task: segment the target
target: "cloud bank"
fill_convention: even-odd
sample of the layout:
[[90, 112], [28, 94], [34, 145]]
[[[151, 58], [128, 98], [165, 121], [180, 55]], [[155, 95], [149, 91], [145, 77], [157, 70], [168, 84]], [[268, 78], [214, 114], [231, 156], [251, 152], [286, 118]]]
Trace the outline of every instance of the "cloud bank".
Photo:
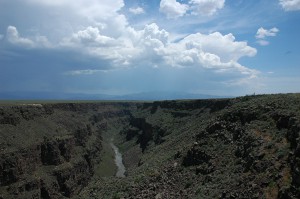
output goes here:
[[[136, 30], [132, 27], [128, 27], [122, 36], [116, 38], [101, 34], [100, 28], [89, 26], [65, 38], [57, 44], [45, 45], [36, 40], [34, 41], [27, 38], [20, 37], [17, 28], [12, 26], [8, 26], [6, 38], [12, 44], [21, 47], [30, 48], [54, 46], [57, 49], [67, 49], [86, 54], [95, 58], [108, 61], [113, 69], [120, 67], [134, 67], [140, 65], [152, 67], [177, 67], [181, 68], [192, 67], [204, 68], [218, 72], [234, 72], [251, 77], [255, 77], [259, 71], [252, 70], [238, 63], [239, 59], [246, 56], [251, 57], [256, 55], [256, 49], [248, 46], [247, 42], [241, 41], [236, 41], [232, 33], [223, 36], [220, 32], [215, 32], [207, 35], [199, 33], [189, 35], [177, 42], [170, 41], [169, 37], [170, 33], [165, 30], [160, 28], [156, 23], [146, 25], [143, 30]], [[259, 31], [258, 38], [264, 38], [267, 36], [274, 36], [275, 29], [264, 31]]]
[[[98, 82], [100, 86], [105, 85], [105, 81], [112, 82], [104, 77], [104, 71], [114, 71], [108, 74], [115, 79], [123, 79], [121, 72], [127, 71], [127, 76], [131, 77], [130, 71], [146, 72], [153, 74], [152, 78], [161, 77], [161, 83], [166, 78], [176, 82], [177, 77], [184, 74], [184, 81], [191, 81], [190, 85], [199, 85], [190, 80], [188, 72], [192, 71], [193, 79], [206, 78], [206, 73], [213, 77], [221, 77], [222, 81], [231, 85], [242, 84], [259, 76], [260, 72], [242, 64], [240, 60], [245, 57], [254, 57], [258, 51], [246, 42], [237, 40], [233, 33], [225, 33], [214, 31], [207, 33], [196, 31], [179, 37], [167, 28], [162, 28], [162, 24], [158, 22], [148, 22], [144, 24], [135, 25], [130, 23], [124, 12], [130, 12], [135, 15], [146, 13], [143, 8], [129, 6], [124, 9], [125, 3], [121, 0], [104, 0], [100, 2], [96, 0], [91, 0], [88, 5], [84, 0], [75, 1], [67, 0], [47, 0], [43, 1], [33, 0], [18, 1], [20, 6], [32, 11], [27, 13], [33, 21], [34, 26], [11, 23], [5, 27], [6, 31], [3, 35], [1, 42], [7, 44], [8, 50], [13, 50], [17, 49], [18, 53], [27, 56], [26, 61], [31, 60], [28, 65], [38, 64], [36, 71], [42, 71], [39, 65], [48, 66], [52, 76], [59, 74], [64, 78], [81, 78], [87, 82], [91, 80], [83, 77], [92, 77]], [[186, 4], [180, 3], [175, 0], [161, 0], [160, 5], [160, 12], [164, 13], [167, 18], [178, 18], [186, 15], [195, 16], [210, 16], [215, 14], [224, 7], [225, 0], [190, 0]], [[38, 26], [39, 20], [35, 21], [35, 10], [41, 10], [39, 17], [46, 26]], [[259, 33], [265, 37], [275, 34], [270, 29], [265, 33]], [[17, 13], [16, 17], [20, 18], [22, 13]], [[158, 75], [156, 71], [162, 72], [163, 75]], [[148, 82], [153, 82], [149, 76]], [[143, 77], [137, 80], [143, 82]], [[162, 86], [157, 82], [158, 88]], [[40, 56], [35, 56], [38, 51]], [[180, 87], [180, 82], [175, 85]], [[14, 2], [7, 2], [13, 5]], [[78, 85], [77, 80], [74, 84]]]

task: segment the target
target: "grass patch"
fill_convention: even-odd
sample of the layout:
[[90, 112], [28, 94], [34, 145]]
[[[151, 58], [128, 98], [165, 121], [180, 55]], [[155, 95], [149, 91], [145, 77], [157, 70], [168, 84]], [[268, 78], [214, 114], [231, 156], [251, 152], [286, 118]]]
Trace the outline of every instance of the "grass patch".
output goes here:
[[101, 162], [95, 168], [95, 175], [101, 177], [105, 177], [114, 176], [117, 170], [117, 168], [114, 161], [115, 155], [113, 150], [109, 143], [110, 142], [103, 142], [103, 149], [101, 152]]

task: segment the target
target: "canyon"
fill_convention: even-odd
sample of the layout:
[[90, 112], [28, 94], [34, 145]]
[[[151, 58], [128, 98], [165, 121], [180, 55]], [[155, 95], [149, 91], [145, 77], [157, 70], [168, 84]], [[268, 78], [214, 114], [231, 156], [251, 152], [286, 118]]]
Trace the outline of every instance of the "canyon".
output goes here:
[[[300, 94], [278, 94], [276, 95], [257, 95], [224, 99], [149, 101], [119, 101], [37, 102], [31, 103], [27, 102], [3, 103], [0, 107], [0, 199], [36, 198], [41, 199], [83, 198], [236, 198], [270, 198], [293, 199], [300, 198]], [[116, 175], [122, 165], [125, 167], [121, 173]], [[115, 159], [116, 153], [118, 158], [116, 166]]]

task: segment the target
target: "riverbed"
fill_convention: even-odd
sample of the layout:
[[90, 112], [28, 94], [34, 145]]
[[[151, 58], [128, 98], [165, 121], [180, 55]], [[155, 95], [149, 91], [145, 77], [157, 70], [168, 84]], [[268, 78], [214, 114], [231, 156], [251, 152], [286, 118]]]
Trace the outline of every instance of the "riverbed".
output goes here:
[[118, 147], [117, 147], [112, 143], [111, 142], [111, 147], [112, 147], [115, 153], [115, 163], [117, 167], [116, 177], [125, 177], [126, 168], [125, 167], [123, 163], [122, 155], [119, 151]]

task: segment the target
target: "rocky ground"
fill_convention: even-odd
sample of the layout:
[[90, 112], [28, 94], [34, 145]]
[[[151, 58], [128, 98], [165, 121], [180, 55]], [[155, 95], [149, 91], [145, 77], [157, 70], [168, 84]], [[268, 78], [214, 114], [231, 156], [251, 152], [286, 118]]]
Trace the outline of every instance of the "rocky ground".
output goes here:
[[[1, 161], [0, 180], [0, 198], [51, 198], [199, 198], [270, 198], [293, 199], [300, 198], [300, 146], [299, 142], [300, 126], [300, 94], [286, 94], [284, 95], [268, 95], [248, 96], [231, 99], [170, 101], [132, 103], [132, 102], [100, 104], [46, 105], [39, 107], [4, 107], [0, 108]], [[125, 179], [112, 176], [99, 174], [102, 167], [97, 167], [106, 163], [104, 144], [108, 141], [104, 137], [113, 137], [115, 143], [123, 154], [123, 160], [127, 170]], [[23, 141], [26, 137], [30, 137], [31, 142]], [[36, 109], [41, 111], [31, 111]]]

